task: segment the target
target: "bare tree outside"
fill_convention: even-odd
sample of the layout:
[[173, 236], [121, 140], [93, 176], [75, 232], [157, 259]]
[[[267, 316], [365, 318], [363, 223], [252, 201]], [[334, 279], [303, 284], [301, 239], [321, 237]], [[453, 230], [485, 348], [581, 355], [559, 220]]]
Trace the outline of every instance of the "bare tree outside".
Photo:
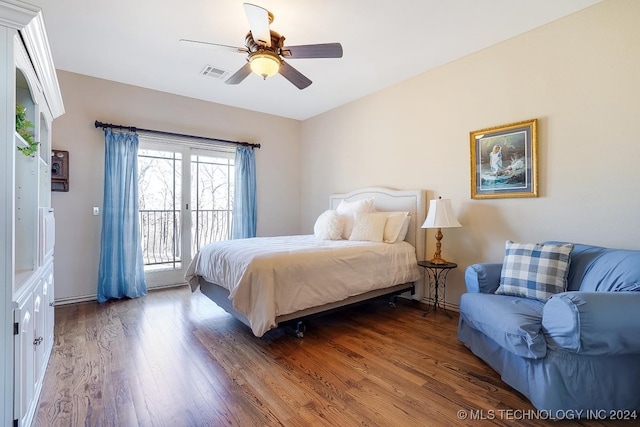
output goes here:
[[233, 202], [235, 168], [233, 159], [194, 155], [191, 159], [192, 180], [191, 178], [192, 251], [193, 255], [203, 246], [211, 242], [231, 239], [231, 218]]
[[168, 151], [146, 150], [141, 149], [138, 153], [138, 170], [139, 208], [141, 235], [143, 258], [145, 266], [160, 266], [168, 268], [179, 269], [181, 261], [180, 211], [181, 201], [181, 154]]
[[[139, 209], [143, 257], [146, 270], [168, 269], [179, 270], [182, 264], [181, 243], [181, 207], [183, 202], [181, 191], [182, 156], [180, 152], [140, 149], [138, 155]], [[233, 159], [215, 157], [215, 152], [210, 155], [192, 155], [190, 184], [191, 192], [189, 207], [191, 214], [191, 248], [192, 254], [210, 242], [230, 239], [234, 178], [235, 172]]]

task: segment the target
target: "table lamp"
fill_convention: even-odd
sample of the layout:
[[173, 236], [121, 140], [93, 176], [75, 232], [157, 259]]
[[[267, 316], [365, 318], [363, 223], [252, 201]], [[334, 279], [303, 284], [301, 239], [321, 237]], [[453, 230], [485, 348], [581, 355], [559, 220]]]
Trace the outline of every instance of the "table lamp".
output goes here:
[[441, 241], [443, 237], [441, 229], [446, 228], [460, 227], [463, 226], [459, 223], [454, 214], [451, 205], [451, 201], [448, 199], [444, 199], [440, 198], [430, 200], [428, 212], [426, 219], [421, 228], [437, 228], [436, 239], [436, 252], [430, 262], [434, 264], [444, 264], [449, 263], [441, 257]]

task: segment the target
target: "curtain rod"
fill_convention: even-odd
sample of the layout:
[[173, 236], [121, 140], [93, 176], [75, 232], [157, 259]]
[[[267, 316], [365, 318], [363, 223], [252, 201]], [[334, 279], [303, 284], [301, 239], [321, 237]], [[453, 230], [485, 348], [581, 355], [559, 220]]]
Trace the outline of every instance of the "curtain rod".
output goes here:
[[198, 139], [218, 142], [244, 146], [252, 148], [260, 148], [262, 144], [257, 144], [246, 142], [226, 140], [222, 139], [198, 136], [154, 130], [139, 128], [131, 126], [117, 125], [108, 123], [104, 123], [97, 120], [93, 123], [96, 128], [104, 128], [123, 129], [132, 132], [141, 131], [149, 133], [172, 136]]

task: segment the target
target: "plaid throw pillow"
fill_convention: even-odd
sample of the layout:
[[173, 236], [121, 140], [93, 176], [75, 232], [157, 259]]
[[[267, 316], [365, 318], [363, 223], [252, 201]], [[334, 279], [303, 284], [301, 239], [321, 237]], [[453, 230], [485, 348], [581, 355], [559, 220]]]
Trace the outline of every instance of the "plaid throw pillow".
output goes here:
[[506, 252], [501, 272], [500, 285], [494, 293], [498, 294], [509, 295], [546, 301], [551, 295], [565, 291], [567, 286], [567, 278], [570, 262], [570, 256], [574, 245], [570, 243], [562, 244], [523, 244], [506, 241]]

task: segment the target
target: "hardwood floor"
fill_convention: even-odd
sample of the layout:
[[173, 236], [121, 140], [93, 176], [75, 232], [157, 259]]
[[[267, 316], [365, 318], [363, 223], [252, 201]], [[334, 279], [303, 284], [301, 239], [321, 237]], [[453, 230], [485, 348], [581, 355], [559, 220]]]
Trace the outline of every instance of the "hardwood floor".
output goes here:
[[[246, 326], [233, 318], [200, 293], [192, 294], [186, 287], [151, 292], [146, 297], [103, 304], [87, 303], [56, 307], [55, 345], [46, 374], [34, 426], [51, 426], [356, 426], [544, 425], [541, 421], [523, 420], [522, 414], [507, 410], [534, 411], [527, 400], [501, 381], [495, 372], [472, 354], [456, 340], [457, 316], [449, 319], [441, 313], [424, 317], [421, 305], [406, 302], [394, 309], [382, 300], [309, 320], [304, 339], [296, 339], [288, 327], [276, 329], [261, 338], [254, 337]], [[616, 425], [610, 422], [586, 421], [561, 421], [552, 424], [566, 426]], [[459, 410], [469, 417], [472, 411], [489, 419], [480, 420], [460, 419]]]

